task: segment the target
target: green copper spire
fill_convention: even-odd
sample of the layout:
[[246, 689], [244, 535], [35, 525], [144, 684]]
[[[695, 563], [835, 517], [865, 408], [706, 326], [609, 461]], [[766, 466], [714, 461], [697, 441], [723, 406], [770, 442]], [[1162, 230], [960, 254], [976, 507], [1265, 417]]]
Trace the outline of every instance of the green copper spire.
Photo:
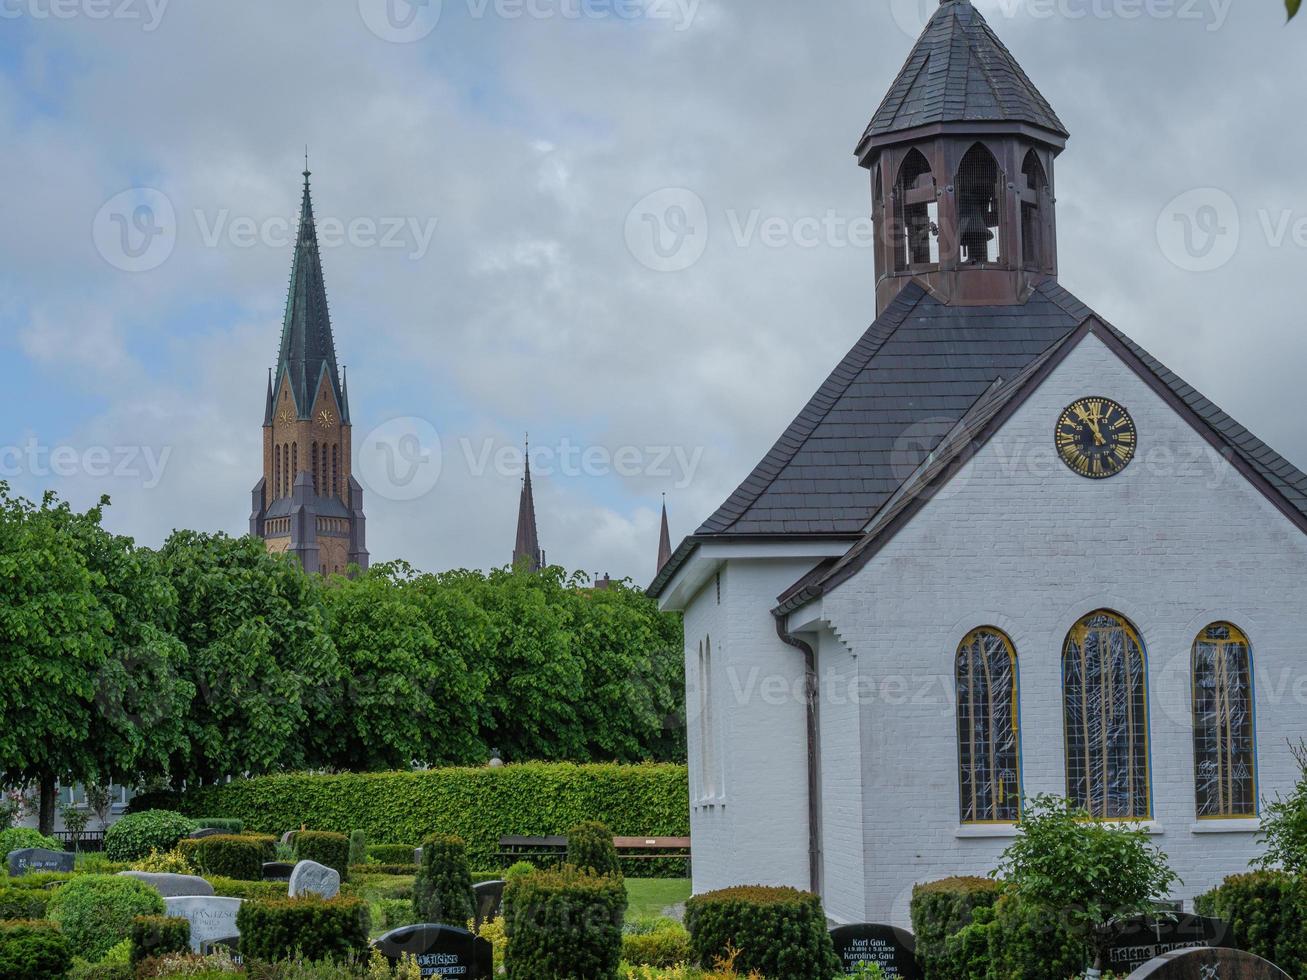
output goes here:
[[342, 422], [349, 423], [349, 409], [338, 371], [324, 278], [313, 212], [306, 155], [301, 215], [290, 282], [274, 390], [279, 392], [284, 378], [288, 378], [299, 418], [308, 418], [313, 408], [313, 400], [323, 376], [327, 375], [340, 407]]

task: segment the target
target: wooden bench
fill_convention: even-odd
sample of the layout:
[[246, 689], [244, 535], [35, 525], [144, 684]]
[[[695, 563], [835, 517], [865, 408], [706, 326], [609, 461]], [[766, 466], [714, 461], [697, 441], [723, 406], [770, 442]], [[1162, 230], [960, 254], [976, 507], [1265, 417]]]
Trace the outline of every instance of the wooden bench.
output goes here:
[[[567, 836], [509, 836], [500, 837], [498, 858], [507, 864], [526, 861], [541, 867], [553, 867], [562, 864], [567, 853]], [[679, 858], [688, 861], [691, 857], [691, 839], [687, 837], [619, 837], [614, 837], [614, 844], [620, 858], [637, 861]]]

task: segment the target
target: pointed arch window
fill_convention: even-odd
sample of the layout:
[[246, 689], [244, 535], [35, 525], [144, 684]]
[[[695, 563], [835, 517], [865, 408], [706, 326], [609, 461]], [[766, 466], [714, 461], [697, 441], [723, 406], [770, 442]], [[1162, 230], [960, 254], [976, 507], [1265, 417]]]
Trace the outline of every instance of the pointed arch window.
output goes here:
[[963, 265], [990, 264], [999, 262], [1001, 255], [1001, 233], [1002, 195], [999, 166], [994, 156], [983, 144], [977, 143], [964, 155], [958, 170], [956, 196], [958, 212], [958, 237]]
[[299, 473], [298, 466], [298, 443], [291, 444], [291, 452], [292, 464], [290, 474], [290, 483], [292, 492]]
[[1257, 790], [1254, 691], [1250, 643], [1244, 633], [1231, 623], [1217, 623], [1206, 628], [1195, 640], [1192, 656], [1197, 814], [1200, 819], [1247, 818], [1257, 816]]
[[311, 447], [313, 488], [315, 495], [321, 495], [319, 477], [319, 448], [317, 443], [313, 442]]
[[894, 190], [894, 255], [895, 271], [908, 273], [915, 267], [939, 263], [938, 199], [933, 173], [924, 155], [914, 149], [908, 155], [901, 166]]
[[1021, 792], [1019, 725], [1019, 684], [1016, 651], [1010, 639], [1001, 631], [988, 627], [975, 630], [962, 641], [956, 656], [956, 672], [961, 808], [962, 823], [1011, 823], [1020, 820]]
[[1022, 169], [1024, 185], [1020, 191], [1021, 211], [1021, 243], [1023, 268], [1032, 271], [1040, 271], [1047, 263], [1046, 251], [1044, 243], [1045, 231], [1044, 226], [1048, 188], [1046, 172], [1035, 151], [1030, 149], [1025, 158]]
[[331, 494], [336, 497], [340, 497], [339, 480], [339, 444], [332, 444], [332, 467]]
[[1152, 815], [1146, 656], [1136, 629], [1121, 615], [1104, 609], [1082, 619], [1069, 633], [1064, 647], [1063, 667], [1067, 797], [1098, 819], [1148, 819]]
[[273, 492], [273, 499], [281, 499], [282, 471], [281, 446], [277, 444], [274, 448], [274, 469]]

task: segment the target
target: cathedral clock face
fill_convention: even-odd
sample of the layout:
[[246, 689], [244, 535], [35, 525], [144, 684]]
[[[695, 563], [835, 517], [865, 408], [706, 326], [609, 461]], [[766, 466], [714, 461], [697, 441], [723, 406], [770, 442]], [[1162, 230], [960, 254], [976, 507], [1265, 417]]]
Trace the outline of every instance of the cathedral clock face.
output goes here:
[[278, 421], [285, 425], [293, 424], [295, 420], [295, 414], [288, 408], [283, 408], [278, 417]]
[[335, 417], [333, 412], [327, 409], [324, 409], [318, 413], [317, 422], [320, 428], [330, 428], [335, 422]]
[[1056, 431], [1057, 449], [1064, 462], [1076, 473], [1087, 478], [1101, 480], [1115, 476], [1124, 470], [1134, 458], [1137, 448], [1137, 429], [1127, 409], [1110, 399], [1098, 397], [1080, 399], [1065, 410], [1057, 424]]

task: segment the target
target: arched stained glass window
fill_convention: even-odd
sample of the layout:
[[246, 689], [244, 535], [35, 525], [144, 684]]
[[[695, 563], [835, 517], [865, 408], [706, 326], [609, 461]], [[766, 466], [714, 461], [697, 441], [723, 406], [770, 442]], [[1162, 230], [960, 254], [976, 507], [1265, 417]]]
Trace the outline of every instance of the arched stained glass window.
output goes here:
[[979, 628], [967, 636], [960, 645], [956, 659], [961, 809], [962, 823], [1018, 822], [1021, 803], [1018, 672], [1015, 648], [1007, 636], [994, 628]]
[[1227, 622], [1208, 626], [1196, 639], [1193, 650], [1194, 737], [1198, 818], [1230, 818], [1253, 817], [1257, 815], [1256, 760], [1252, 666], [1250, 644], [1242, 631]]
[[1137, 631], [1122, 616], [1109, 611], [1099, 611], [1080, 621], [1068, 635], [1063, 655], [1064, 708], [1067, 768], [1067, 797], [1099, 819], [1146, 819], [1151, 817], [1149, 734], [1146, 659]]

